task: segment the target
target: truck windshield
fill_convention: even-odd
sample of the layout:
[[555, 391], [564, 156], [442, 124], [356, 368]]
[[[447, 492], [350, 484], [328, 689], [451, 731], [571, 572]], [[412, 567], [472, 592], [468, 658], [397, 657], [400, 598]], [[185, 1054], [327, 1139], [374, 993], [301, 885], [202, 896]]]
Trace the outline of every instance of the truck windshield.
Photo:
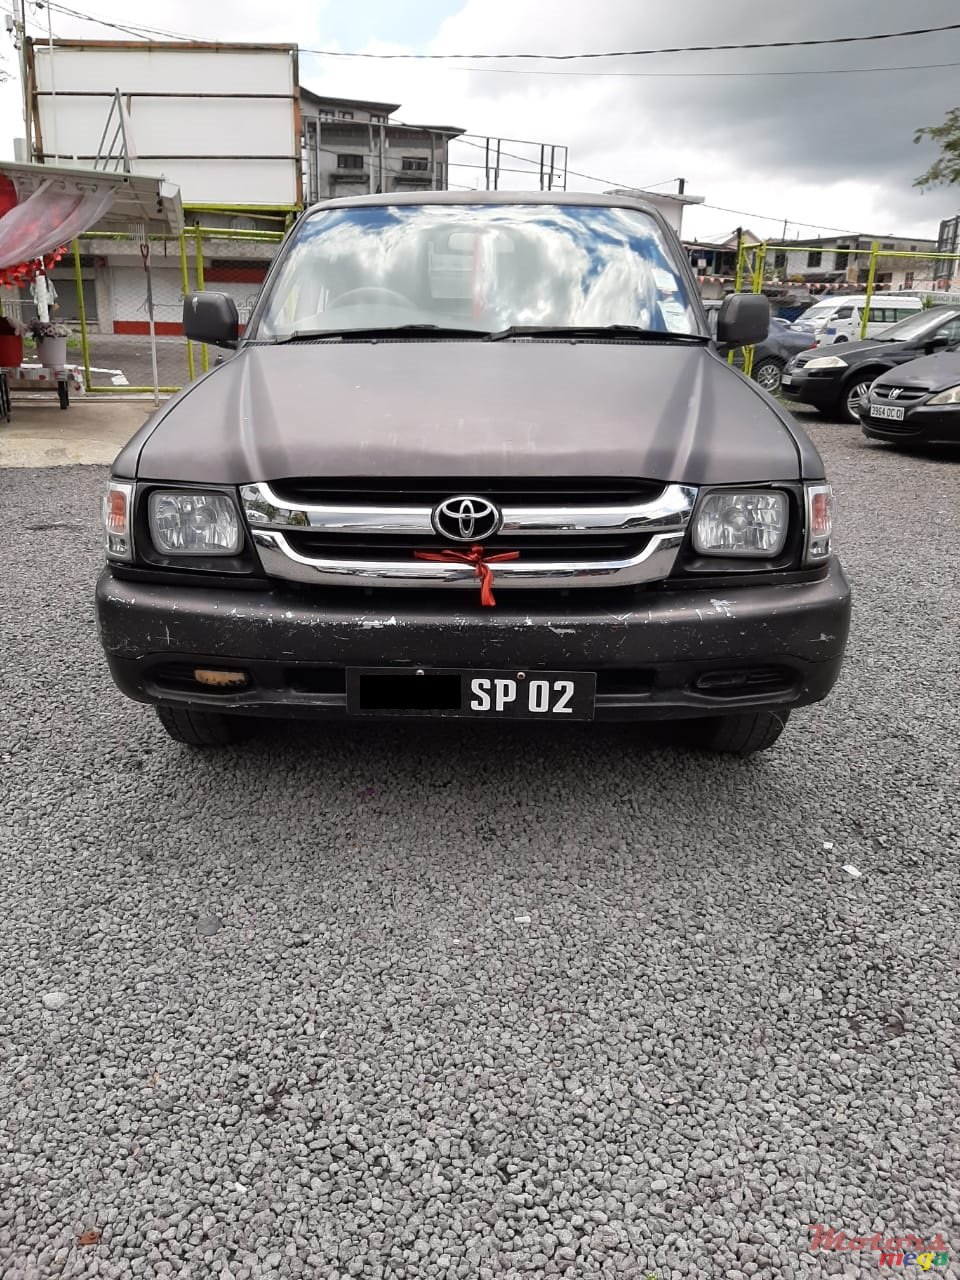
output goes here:
[[305, 333], [423, 326], [490, 333], [516, 326], [539, 328], [633, 326], [666, 334], [689, 335], [703, 332], [683, 277], [673, 259], [674, 250], [652, 217], [630, 208], [559, 205], [424, 205], [359, 206], [321, 210], [305, 219], [287, 249], [278, 272], [258, 310], [250, 337], [271, 340]]

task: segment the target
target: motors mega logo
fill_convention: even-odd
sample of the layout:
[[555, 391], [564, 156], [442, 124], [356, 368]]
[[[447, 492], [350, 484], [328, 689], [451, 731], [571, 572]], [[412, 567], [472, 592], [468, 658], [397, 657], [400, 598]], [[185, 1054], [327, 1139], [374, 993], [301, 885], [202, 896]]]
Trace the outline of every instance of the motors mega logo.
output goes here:
[[869, 1236], [857, 1236], [820, 1224], [811, 1224], [808, 1229], [814, 1233], [809, 1246], [810, 1250], [857, 1251], [869, 1250], [879, 1250], [878, 1266], [902, 1267], [917, 1266], [926, 1271], [949, 1265], [949, 1255], [946, 1243], [939, 1231], [929, 1240], [912, 1232], [902, 1236], [885, 1238], [884, 1233], [876, 1232]]

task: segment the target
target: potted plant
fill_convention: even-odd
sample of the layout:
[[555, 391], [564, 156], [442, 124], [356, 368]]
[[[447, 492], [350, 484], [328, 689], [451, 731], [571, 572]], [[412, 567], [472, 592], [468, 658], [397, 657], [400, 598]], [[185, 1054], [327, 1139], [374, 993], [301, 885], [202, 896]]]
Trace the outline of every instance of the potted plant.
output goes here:
[[5, 316], [0, 316], [0, 368], [19, 368], [23, 359], [23, 329], [19, 322]]
[[66, 364], [67, 341], [71, 333], [69, 326], [62, 322], [53, 320], [45, 321], [34, 319], [29, 323], [29, 332], [36, 346], [38, 359], [43, 367], [58, 368]]

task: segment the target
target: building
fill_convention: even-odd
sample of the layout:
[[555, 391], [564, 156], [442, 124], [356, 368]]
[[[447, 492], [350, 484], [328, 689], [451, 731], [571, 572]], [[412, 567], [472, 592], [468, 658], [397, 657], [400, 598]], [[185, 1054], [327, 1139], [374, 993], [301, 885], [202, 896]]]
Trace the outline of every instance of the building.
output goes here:
[[308, 204], [325, 199], [366, 193], [397, 192], [447, 188], [449, 141], [464, 132], [457, 126], [408, 124], [392, 118], [400, 104], [319, 95], [300, 86], [300, 109], [304, 200]]
[[[902, 237], [862, 235], [846, 235], [802, 240], [802, 247], [771, 248], [768, 252], [766, 267], [775, 279], [803, 284], [865, 286], [868, 278], [872, 245], [877, 242], [880, 248], [874, 281], [875, 287], [886, 291], [930, 287], [934, 275], [936, 240], [917, 237]], [[930, 254], [930, 260], [883, 257], [883, 250]]]
[[[956, 255], [960, 253], [960, 214], [950, 219], [941, 222], [938, 235], [937, 248], [938, 252]], [[947, 258], [936, 261], [934, 272], [937, 289], [950, 289], [956, 279], [960, 279], [960, 259]]]
[[687, 240], [683, 242], [692, 266], [700, 284], [702, 296], [706, 298], [720, 298], [732, 288], [735, 281], [739, 248], [741, 244], [752, 248], [760, 243], [760, 239], [748, 229], [740, 228], [727, 235], [709, 239]]

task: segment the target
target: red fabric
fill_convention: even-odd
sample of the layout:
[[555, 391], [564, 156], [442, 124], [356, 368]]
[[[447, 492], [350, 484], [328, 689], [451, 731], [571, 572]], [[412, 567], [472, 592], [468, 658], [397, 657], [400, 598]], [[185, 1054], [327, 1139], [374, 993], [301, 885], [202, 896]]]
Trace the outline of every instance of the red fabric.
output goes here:
[[475, 575], [481, 582], [481, 605], [485, 607], [494, 607], [496, 603], [492, 588], [493, 584], [493, 570], [489, 567], [492, 563], [519, 559], [519, 552], [513, 551], [487, 555], [483, 546], [479, 544], [472, 545], [469, 552], [459, 552], [452, 549], [446, 549], [440, 552], [414, 551], [414, 557], [422, 560], [440, 562], [456, 562], [474, 565]]
[[0, 218], [18, 203], [18, 196], [16, 188], [10, 178], [4, 174], [0, 174]]

